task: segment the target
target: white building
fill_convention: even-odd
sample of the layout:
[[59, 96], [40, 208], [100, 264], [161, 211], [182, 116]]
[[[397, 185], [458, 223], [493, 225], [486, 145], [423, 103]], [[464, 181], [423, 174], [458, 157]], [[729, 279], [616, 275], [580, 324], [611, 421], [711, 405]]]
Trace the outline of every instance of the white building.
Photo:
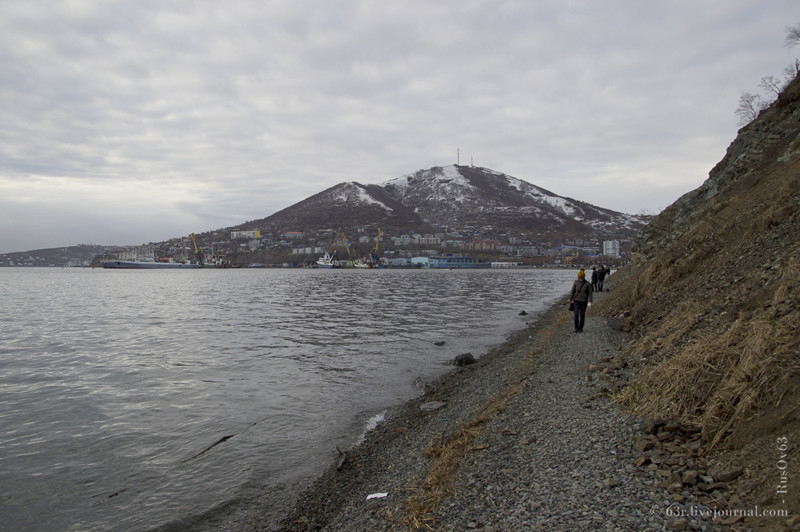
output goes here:
[[302, 255], [321, 254], [325, 252], [325, 248], [319, 247], [307, 246], [309, 247], [292, 248], [292, 254], [298, 255]]
[[413, 244], [414, 240], [411, 236], [406, 234], [399, 237], [392, 237], [392, 239], [394, 246], [408, 246]]
[[261, 238], [260, 230], [256, 230], [252, 231], [231, 231], [231, 240], [240, 239], [257, 239]]
[[602, 255], [610, 257], [620, 257], [620, 246], [618, 240], [609, 240], [603, 242], [603, 250]]
[[414, 236], [414, 245], [439, 245], [441, 241], [440, 239], [431, 235], [427, 235], [423, 236]]
[[384, 259], [385, 263], [390, 266], [399, 267], [406, 267], [410, 265], [410, 261], [408, 258], [401, 257], [395, 258]]

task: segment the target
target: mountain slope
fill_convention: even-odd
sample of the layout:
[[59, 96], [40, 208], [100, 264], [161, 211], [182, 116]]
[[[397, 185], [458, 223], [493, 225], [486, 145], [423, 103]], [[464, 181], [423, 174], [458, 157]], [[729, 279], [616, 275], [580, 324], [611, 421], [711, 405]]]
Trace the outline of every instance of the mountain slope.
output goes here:
[[249, 222], [265, 229], [281, 231], [302, 229], [309, 230], [374, 225], [380, 227], [391, 227], [402, 228], [423, 226], [424, 223], [416, 213], [389, 195], [380, 187], [373, 185], [366, 186], [353, 182], [346, 182], [334, 186], [276, 213], [262, 221]]
[[[790, 478], [800, 478], [800, 460], [781, 462], [776, 443], [800, 441], [800, 291], [800, 78], [796, 78], [781, 94], [778, 100], [741, 131], [705, 183], [667, 208], [643, 232], [632, 264], [613, 276], [614, 290], [598, 308], [634, 333], [636, 339], [627, 353], [627, 363], [638, 368], [634, 378], [616, 396], [639, 414], [702, 427], [704, 447], [689, 452], [703, 458], [695, 465], [707, 467], [711, 477], [724, 470], [739, 472], [731, 488], [748, 508], [760, 506], [800, 513], [800, 492], [776, 493], [784, 470]], [[746, 521], [748, 529], [754, 524], [780, 529], [776, 517], [771, 521]]]
[[381, 186], [390, 194], [403, 204], [414, 208], [424, 219], [440, 225], [512, 227], [552, 232], [563, 231], [586, 232], [612, 226], [638, 228], [642, 225], [638, 218], [560, 196], [514, 177], [487, 169], [454, 165], [428, 169], [385, 182]]
[[560, 196], [516, 178], [487, 169], [453, 165], [423, 170], [376, 185], [364, 185], [353, 182], [341, 183], [262, 220], [249, 222], [241, 227], [278, 231], [375, 226], [390, 230], [426, 232], [438, 228], [521, 231], [586, 237], [593, 233], [621, 237], [633, 237], [643, 225], [642, 219]]

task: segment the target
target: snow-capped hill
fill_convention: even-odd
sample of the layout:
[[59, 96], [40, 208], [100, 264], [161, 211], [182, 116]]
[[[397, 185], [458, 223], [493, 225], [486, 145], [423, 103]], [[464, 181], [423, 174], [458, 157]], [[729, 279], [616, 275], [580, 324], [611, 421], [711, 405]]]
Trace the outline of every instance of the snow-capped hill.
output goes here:
[[429, 197], [446, 198], [450, 201], [462, 203], [469, 197], [476, 193], [476, 189], [470, 183], [458, 170], [454, 165], [444, 167], [435, 167], [427, 170], [423, 170], [388, 181], [379, 185], [397, 198], [407, 198], [419, 196], [420, 191], [428, 192]]
[[557, 195], [547, 190], [511, 176], [483, 168], [452, 165], [428, 169], [387, 181], [380, 185], [391, 196], [399, 202], [414, 209], [425, 220], [438, 225], [470, 226], [481, 225], [498, 228], [511, 227], [549, 231], [580, 229], [576, 224], [586, 226], [582, 229], [590, 232], [612, 227], [639, 227], [643, 224], [638, 218]]
[[520, 179], [485, 168], [452, 165], [421, 170], [375, 185], [364, 185], [354, 182], [343, 182], [306, 199], [263, 220], [248, 223], [266, 229], [291, 230], [374, 226], [389, 230], [428, 232], [435, 231], [435, 226], [442, 228], [535, 232], [541, 234], [578, 235], [603, 234], [630, 238], [644, 225], [640, 219], [558, 195]]

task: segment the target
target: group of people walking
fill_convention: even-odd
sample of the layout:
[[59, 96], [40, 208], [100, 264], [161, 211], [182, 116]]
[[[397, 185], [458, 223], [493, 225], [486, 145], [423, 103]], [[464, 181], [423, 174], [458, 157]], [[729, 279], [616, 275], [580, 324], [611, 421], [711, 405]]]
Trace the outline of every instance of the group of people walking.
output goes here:
[[605, 265], [600, 265], [600, 269], [598, 271], [597, 267], [593, 267], [593, 271], [591, 277], [591, 282], [593, 291], [597, 292], [598, 291], [602, 292], [604, 283], [605, 277], [610, 274], [610, 269], [607, 269]]
[[605, 278], [610, 274], [610, 269], [606, 269], [605, 265], [600, 265], [599, 270], [594, 266], [590, 281], [586, 281], [586, 274], [583, 268], [579, 270], [577, 279], [573, 284], [569, 299], [570, 308], [574, 314], [574, 319], [575, 333], [582, 333], [584, 325], [586, 308], [591, 305], [593, 297], [593, 293], [598, 291], [602, 292]]

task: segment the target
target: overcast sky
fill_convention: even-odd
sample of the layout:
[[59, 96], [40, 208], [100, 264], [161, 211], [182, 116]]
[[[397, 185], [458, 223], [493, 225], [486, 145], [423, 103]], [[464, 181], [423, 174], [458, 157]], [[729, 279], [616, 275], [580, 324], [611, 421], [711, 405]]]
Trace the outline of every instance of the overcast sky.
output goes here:
[[0, 0], [0, 253], [79, 244], [138, 244], [220, 228], [267, 216], [340, 182], [378, 183], [425, 168], [462, 162], [503, 172], [559, 194], [628, 213], [657, 212], [702, 183], [737, 134], [736, 111], [742, 92], [757, 92], [762, 76], [779, 76], [800, 52], [783, 47], [787, 27], [800, 22], [798, 0], [690, 0], [686, 1], [590, 0], [286, 0], [103, 1]]

